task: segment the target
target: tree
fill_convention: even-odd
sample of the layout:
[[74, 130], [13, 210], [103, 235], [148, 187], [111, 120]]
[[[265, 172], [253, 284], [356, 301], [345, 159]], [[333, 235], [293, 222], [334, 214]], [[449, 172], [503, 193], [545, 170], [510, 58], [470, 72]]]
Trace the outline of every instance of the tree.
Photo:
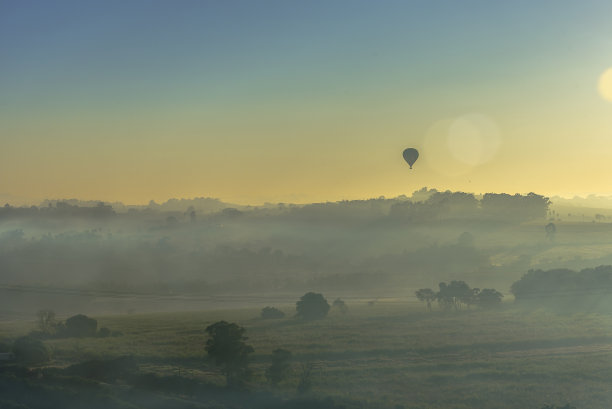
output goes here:
[[494, 307], [500, 305], [504, 295], [494, 289], [482, 289], [477, 295], [476, 299], [478, 307], [489, 308]]
[[469, 292], [465, 292], [467, 293], [462, 297], [461, 302], [462, 302], [467, 305], [468, 308], [472, 306], [473, 305], [478, 305], [479, 303], [479, 295], [481, 291], [479, 288], [471, 288]]
[[319, 293], [309, 292], [302, 296], [296, 304], [297, 317], [308, 320], [320, 319], [325, 317], [328, 313], [330, 309], [330, 306], [326, 299]]
[[283, 318], [285, 317], [285, 313], [278, 309], [274, 307], [265, 306], [261, 311], [261, 318], [264, 319], [278, 319]]
[[38, 310], [37, 315], [38, 321], [38, 325], [43, 334], [52, 335], [56, 332], [55, 331], [58, 323], [55, 318], [55, 312], [49, 309]]
[[279, 348], [273, 351], [272, 357], [272, 361], [271, 366], [267, 368], [266, 373], [266, 378], [271, 384], [276, 385], [282, 381], [286, 376], [289, 372], [291, 368], [290, 362], [291, 356], [291, 352], [287, 350]]
[[79, 314], [68, 318], [65, 322], [65, 335], [69, 337], [92, 337], [96, 335], [97, 325], [97, 320], [93, 319], [81, 314]]
[[246, 330], [234, 323], [229, 323], [225, 321], [219, 321], [207, 327], [205, 331], [209, 336], [205, 348], [209, 356], [217, 366], [222, 367], [223, 372], [226, 377], [227, 385], [234, 386], [240, 385], [249, 375], [248, 367], [249, 361], [248, 356], [255, 351], [251, 346], [244, 343], [248, 338], [244, 336]]
[[436, 294], [432, 289], [426, 288], [424, 289], [420, 289], [415, 292], [415, 294], [419, 301], [428, 303], [427, 304], [427, 310], [431, 312], [431, 302], [435, 300], [436, 300]]
[[439, 285], [439, 292], [435, 295], [438, 301], [444, 309], [448, 310], [452, 308], [456, 310], [461, 309], [462, 304], [469, 305], [471, 304], [474, 296], [474, 291], [463, 281], [457, 281], [453, 280], [448, 284], [441, 282]]

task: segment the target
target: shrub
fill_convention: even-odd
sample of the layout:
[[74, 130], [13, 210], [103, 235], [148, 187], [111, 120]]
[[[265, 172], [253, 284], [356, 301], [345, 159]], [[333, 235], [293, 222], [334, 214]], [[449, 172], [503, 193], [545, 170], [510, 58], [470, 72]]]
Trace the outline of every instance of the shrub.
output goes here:
[[111, 335], [111, 331], [107, 327], [103, 327], [98, 330], [97, 336], [100, 337], [105, 338], [103, 337], [108, 337]]
[[97, 325], [97, 320], [93, 319], [81, 314], [79, 314], [74, 316], [67, 319], [65, 323], [65, 327], [64, 331], [66, 336], [71, 337], [92, 337], [96, 335]]
[[311, 320], [323, 318], [328, 314], [330, 308], [329, 304], [322, 294], [310, 292], [300, 298], [296, 305], [297, 316], [302, 319]]
[[55, 318], [55, 311], [48, 309], [44, 309], [37, 312], [38, 325], [40, 330], [44, 333], [49, 335], [53, 335], [56, 331], [57, 324], [58, 324]]
[[18, 360], [28, 364], [38, 364], [46, 362], [49, 360], [49, 352], [41, 340], [30, 336], [25, 336], [17, 339], [13, 345], [13, 352]]
[[267, 306], [268, 307], [264, 307], [261, 311], [261, 318], [264, 319], [278, 319], [283, 318], [285, 317], [285, 313], [280, 310], [276, 308]]

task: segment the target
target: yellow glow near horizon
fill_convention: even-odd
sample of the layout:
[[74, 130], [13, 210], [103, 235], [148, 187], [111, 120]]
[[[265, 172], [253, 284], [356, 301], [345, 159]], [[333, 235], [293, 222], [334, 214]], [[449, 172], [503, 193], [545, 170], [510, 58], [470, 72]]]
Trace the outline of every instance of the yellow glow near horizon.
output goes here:
[[598, 84], [598, 90], [601, 96], [605, 99], [612, 102], [612, 68], [609, 68], [601, 74]]

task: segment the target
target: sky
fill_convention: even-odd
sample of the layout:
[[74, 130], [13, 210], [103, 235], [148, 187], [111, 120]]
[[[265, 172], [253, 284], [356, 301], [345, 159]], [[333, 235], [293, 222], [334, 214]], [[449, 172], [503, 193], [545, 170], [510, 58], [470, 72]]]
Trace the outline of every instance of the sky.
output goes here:
[[[62, 1], [0, 0], [0, 199], [17, 205], [47, 198], [75, 198], [136, 204], [182, 197], [212, 197], [243, 204], [270, 202], [318, 202], [408, 194], [422, 187], [476, 192], [536, 193], [565, 196], [612, 193], [612, 30], [610, 1], [375, 1], [153, 1]], [[412, 146], [421, 153], [412, 171], [402, 159], [402, 151]]]

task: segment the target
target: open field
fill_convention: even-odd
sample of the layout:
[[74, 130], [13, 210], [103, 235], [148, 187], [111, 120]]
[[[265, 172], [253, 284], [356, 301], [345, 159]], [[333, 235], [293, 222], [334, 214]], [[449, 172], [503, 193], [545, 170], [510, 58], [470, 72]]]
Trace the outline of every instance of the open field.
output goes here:
[[[508, 305], [496, 311], [425, 312], [413, 304], [379, 302], [371, 306], [366, 303], [350, 305], [347, 315], [332, 310], [327, 319], [311, 322], [302, 322], [292, 318], [261, 320], [257, 309], [105, 316], [97, 317], [99, 326], [123, 332], [124, 336], [107, 338], [71, 338], [45, 341], [54, 354], [54, 365], [61, 366], [84, 360], [132, 355], [137, 358], [141, 370], [166, 375], [178, 375], [211, 383], [223, 384], [223, 377], [207, 358], [204, 348], [206, 326], [221, 319], [244, 326], [254, 351], [252, 362], [253, 376], [249, 387], [253, 389], [269, 389], [264, 376], [271, 352], [278, 347], [292, 351], [294, 374], [281, 384], [275, 393], [293, 396], [303, 366], [309, 363], [314, 365], [312, 394], [367, 407], [394, 408], [540, 408], [545, 404], [571, 404], [580, 409], [611, 407], [612, 401], [612, 315], [589, 313], [558, 315], [542, 310], [523, 310]], [[21, 335], [35, 327], [34, 322], [13, 321], [0, 323], [0, 340]], [[293, 305], [281, 306], [289, 318], [293, 313]]]

